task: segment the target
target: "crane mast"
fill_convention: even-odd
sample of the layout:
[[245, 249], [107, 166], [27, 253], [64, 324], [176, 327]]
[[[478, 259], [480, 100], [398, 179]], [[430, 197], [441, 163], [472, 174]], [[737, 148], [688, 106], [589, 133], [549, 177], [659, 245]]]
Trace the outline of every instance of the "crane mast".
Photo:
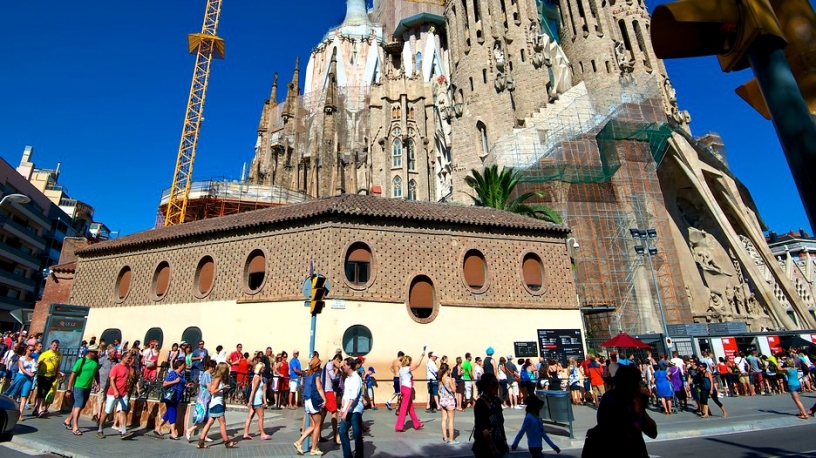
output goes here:
[[225, 41], [216, 35], [222, 4], [222, 0], [208, 0], [201, 33], [188, 34], [188, 47], [191, 54], [196, 53], [196, 59], [179, 148], [172, 186], [171, 186], [164, 224], [166, 226], [184, 223], [191, 182], [193, 166], [203, 114], [204, 102], [213, 58], [223, 59], [225, 52]]

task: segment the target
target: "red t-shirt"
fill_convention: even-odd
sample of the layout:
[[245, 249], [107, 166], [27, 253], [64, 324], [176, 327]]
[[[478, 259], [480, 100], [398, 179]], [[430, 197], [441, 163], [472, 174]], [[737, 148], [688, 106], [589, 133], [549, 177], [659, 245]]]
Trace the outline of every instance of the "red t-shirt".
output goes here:
[[231, 369], [229, 369], [233, 372], [238, 372], [239, 370], [239, 363], [242, 357], [242, 354], [238, 351], [236, 350], [231, 353], [228, 358], [228, 361], [231, 361], [230, 366], [231, 364]]
[[113, 388], [114, 384], [119, 394], [123, 396], [128, 393], [128, 388], [127, 384], [130, 373], [129, 367], [120, 363], [114, 366], [110, 371], [109, 376], [111, 380], [111, 385], [108, 390], [107, 395], [116, 395]]
[[720, 374], [725, 375], [729, 373], [728, 366], [724, 363], [718, 363], [717, 366]]
[[281, 378], [285, 380], [289, 379], [288, 374], [289, 376], [289, 367], [288, 362], [284, 360], [283, 362], [282, 360], [279, 370], [280, 375], [281, 373]]

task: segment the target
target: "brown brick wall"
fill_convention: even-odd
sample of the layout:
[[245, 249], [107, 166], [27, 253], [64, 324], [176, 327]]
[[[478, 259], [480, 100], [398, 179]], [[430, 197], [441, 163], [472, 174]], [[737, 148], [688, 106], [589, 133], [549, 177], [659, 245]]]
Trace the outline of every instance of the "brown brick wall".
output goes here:
[[43, 332], [49, 312], [49, 308], [52, 303], [69, 303], [74, 280], [74, 273], [70, 272], [53, 272], [48, 278], [43, 292], [42, 299], [35, 304], [34, 312], [30, 330], [31, 333]]
[[[249, 301], [277, 301], [302, 299], [301, 286], [308, 273], [310, 261], [314, 260], [316, 270], [329, 278], [332, 286], [331, 298], [370, 301], [399, 302], [406, 301], [410, 279], [421, 273], [433, 279], [438, 302], [444, 305], [558, 309], [576, 308], [574, 283], [563, 235], [509, 234], [497, 231], [467, 230], [455, 227], [439, 227], [432, 229], [406, 225], [394, 226], [328, 221], [307, 227], [292, 227], [271, 232], [247, 234], [228, 234], [211, 240], [95, 258], [81, 258], [77, 268], [77, 284], [71, 295], [71, 304], [99, 307], [176, 303], [190, 303], [226, 300]], [[376, 277], [366, 290], [352, 289], [344, 280], [344, 251], [355, 241], [367, 242], [374, 255], [373, 273]], [[473, 248], [480, 250], [487, 261], [489, 286], [479, 294], [471, 292], [462, 281], [461, 268], [465, 252]], [[267, 274], [258, 294], [248, 294], [243, 287], [243, 271], [248, 253], [260, 247], [267, 255]], [[524, 287], [521, 275], [521, 259], [527, 251], [538, 254], [545, 266], [546, 281], [544, 294], [532, 294]], [[212, 255], [216, 265], [215, 287], [206, 298], [197, 298], [193, 291], [196, 266], [203, 255]], [[153, 301], [150, 286], [155, 269], [162, 260], [168, 260], [172, 270], [169, 291], [160, 301]], [[119, 305], [113, 297], [117, 273], [126, 265], [132, 267], [133, 279], [129, 294]]]

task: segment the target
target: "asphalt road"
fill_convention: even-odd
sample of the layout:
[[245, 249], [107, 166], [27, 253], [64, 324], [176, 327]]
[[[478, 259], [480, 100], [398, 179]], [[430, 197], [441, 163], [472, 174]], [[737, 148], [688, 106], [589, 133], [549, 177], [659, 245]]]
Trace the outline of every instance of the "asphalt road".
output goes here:
[[803, 421], [801, 426], [747, 432], [713, 436], [705, 438], [694, 438], [648, 443], [648, 449], [651, 456], [656, 458], [683, 457], [695, 456], [699, 457], [738, 458], [762, 458], [777, 457], [781, 458], [816, 457], [816, 440], [813, 439], [816, 434], [816, 419]]
[[41, 451], [36, 450], [14, 443], [0, 443], [0, 457], [7, 458], [29, 458], [33, 457], [42, 458], [57, 458], [57, 455], [47, 454], [42, 454]]

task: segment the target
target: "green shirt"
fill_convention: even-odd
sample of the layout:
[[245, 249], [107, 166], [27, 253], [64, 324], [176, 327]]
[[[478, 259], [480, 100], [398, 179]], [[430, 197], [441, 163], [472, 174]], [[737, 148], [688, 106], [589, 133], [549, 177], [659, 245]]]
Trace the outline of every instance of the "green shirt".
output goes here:
[[472, 380], [471, 376], [472, 370], [472, 364], [469, 360], [464, 360], [462, 364], [462, 371], [463, 375], [462, 376], [463, 380]]
[[86, 357], [77, 360], [72, 370], [76, 375], [74, 386], [76, 388], [88, 389], [92, 388], [95, 377], [99, 369], [99, 365], [97, 361]]

